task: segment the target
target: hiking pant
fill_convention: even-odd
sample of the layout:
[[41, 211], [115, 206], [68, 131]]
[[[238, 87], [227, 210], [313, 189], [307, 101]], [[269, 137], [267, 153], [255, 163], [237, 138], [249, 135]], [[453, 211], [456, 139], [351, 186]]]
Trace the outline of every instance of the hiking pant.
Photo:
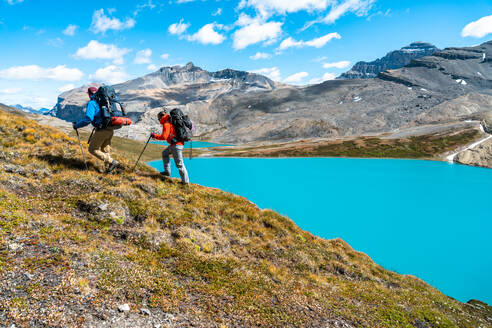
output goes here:
[[172, 153], [175, 163], [176, 167], [178, 168], [181, 179], [183, 183], [189, 183], [189, 179], [187, 171], [184, 162], [182, 154], [184, 146], [174, 144], [169, 146], [162, 152], [162, 156], [164, 167], [164, 171], [170, 174], [171, 170], [170, 159], [170, 153]]
[[107, 128], [105, 129], [96, 130], [91, 139], [89, 146], [89, 151], [92, 155], [106, 163], [110, 163], [114, 161], [113, 160], [110, 155], [111, 149], [111, 140], [113, 136], [114, 130], [113, 128]]

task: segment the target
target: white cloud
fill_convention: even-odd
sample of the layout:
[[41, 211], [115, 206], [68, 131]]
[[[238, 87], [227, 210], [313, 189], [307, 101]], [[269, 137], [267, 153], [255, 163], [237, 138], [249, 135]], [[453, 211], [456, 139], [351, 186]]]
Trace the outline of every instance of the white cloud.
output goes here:
[[488, 16], [483, 17], [476, 21], [474, 21], [466, 25], [463, 29], [461, 33], [462, 38], [463, 37], [470, 37], [481, 38], [491, 33], [492, 33], [492, 15]]
[[99, 43], [98, 41], [93, 40], [88, 43], [87, 46], [78, 49], [74, 56], [75, 58], [82, 59], [103, 59], [112, 60], [116, 64], [122, 64], [124, 55], [132, 50], [124, 48], [118, 48], [116, 45]]
[[366, 15], [371, 8], [373, 4], [376, 0], [346, 0], [333, 6], [332, 6], [328, 14], [324, 17], [322, 21], [328, 24], [332, 24], [342, 16], [348, 12], [353, 12], [358, 16], [362, 16]]
[[67, 84], [65, 85], [64, 85], [58, 88], [57, 90], [59, 93], [63, 93], [67, 91], [73, 90], [75, 87], [75, 85], [73, 84]]
[[[104, 34], [108, 30], [121, 30], [133, 28], [137, 22], [133, 18], [127, 18], [124, 22], [117, 18], [111, 18], [105, 15], [104, 9], [99, 9], [94, 12], [92, 21], [90, 29], [96, 34], [100, 33]], [[111, 14], [110, 10], [107, 11]]]
[[222, 13], [222, 8], [218, 8], [213, 14], [212, 12], [212, 16], [220, 16]]
[[323, 75], [323, 79], [324, 81], [329, 80], [334, 80], [337, 76], [338, 75], [334, 73], [330, 73], [328, 72]]
[[16, 94], [20, 93], [22, 89], [20, 88], [8, 88], [4, 89], [0, 89], [0, 93], [3, 94], [10, 94], [8, 95]]
[[54, 39], [49, 39], [45, 42], [49, 45], [58, 48], [62, 47], [64, 42], [63, 41], [61, 38], [58, 37]]
[[196, 33], [190, 36], [187, 36], [187, 40], [192, 41], [196, 41], [202, 44], [213, 44], [215, 45], [220, 44], [224, 41], [226, 37], [219, 33], [214, 30], [216, 27], [221, 28], [221, 26], [215, 23], [211, 23], [204, 26]]
[[136, 10], [134, 12], [134, 16], [136, 16], [142, 11], [146, 8], [150, 8], [148, 9], [152, 10], [157, 7], [156, 6], [156, 5], [152, 3], [152, 0], [148, 0], [148, 2], [143, 4], [137, 5]]
[[337, 62], [329, 63], [324, 63], [323, 66], [323, 68], [329, 69], [330, 68], [336, 68], [341, 69], [346, 68], [350, 66], [350, 61], [341, 61]]
[[255, 55], [248, 57], [253, 60], [266, 59], [271, 58], [271, 55], [266, 53], [258, 52]]
[[25, 0], [6, 0], [6, 2], [10, 5], [14, 5], [20, 3], [21, 3]]
[[104, 68], [101, 68], [96, 71], [95, 74], [89, 76], [89, 80], [96, 82], [101, 82], [105, 83], [114, 84], [120, 83], [126, 81], [129, 77], [127, 73], [120, 67], [113, 65], [111, 65]]
[[75, 33], [78, 27], [77, 25], [71, 24], [70, 23], [62, 32], [63, 34], [69, 36], [74, 36]]
[[309, 75], [307, 72], [298, 72], [288, 77], [283, 81], [286, 83], [298, 83], [300, 82]]
[[313, 62], [320, 62], [325, 60], [329, 57], [325, 56], [318, 56], [317, 58], [313, 59]]
[[332, 0], [242, 0], [238, 8], [251, 7], [255, 8], [263, 17], [270, 16], [274, 13], [283, 14], [296, 12], [301, 11], [320, 11], [325, 10], [330, 3], [332, 3]]
[[29, 65], [25, 66], [21, 66], [11, 67], [7, 69], [0, 70], [0, 78], [14, 80], [47, 80], [70, 81], [78, 81], [83, 77], [84, 73], [78, 69], [74, 68], [68, 68], [64, 65], [60, 65], [53, 68], [45, 68], [35, 65]]
[[156, 65], [152, 64], [151, 64], [147, 66], [147, 69], [150, 71], [154, 71], [158, 69], [158, 67]]
[[164, 59], [162, 60], [166, 60], [171, 56], [169, 54], [165, 53], [160, 56], [160, 58]]
[[137, 64], [149, 64], [151, 63], [151, 59], [150, 58], [152, 54], [152, 50], [150, 49], [143, 49], [145, 50], [138, 51], [134, 60], [134, 63]]
[[297, 41], [291, 37], [288, 38], [281, 42], [280, 47], [279, 45], [278, 50], [285, 50], [292, 47], [299, 48], [307, 47], [311, 47], [320, 48], [324, 46], [333, 39], [341, 39], [340, 34], [336, 33], [330, 33], [318, 38], [308, 41]]
[[179, 23], [175, 23], [170, 25], [168, 29], [169, 33], [173, 34], [174, 35], [180, 35], [182, 34], [189, 28], [190, 24], [184, 23], [182, 18]]
[[233, 44], [233, 48], [237, 50], [244, 49], [250, 45], [262, 42], [270, 43], [275, 42], [282, 32], [282, 27], [283, 23], [279, 22], [264, 22], [259, 18], [252, 18], [242, 13], [235, 25], [243, 26], [234, 32], [233, 37], [234, 41]]
[[281, 80], [281, 76], [280, 71], [278, 68], [279, 67], [273, 67], [271, 68], [264, 68], [256, 70], [251, 71], [251, 73], [255, 73], [257, 74], [264, 75], [275, 81], [279, 81]]
[[334, 80], [337, 76], [336, 74], [327, 72], [322, 76], [324, 77], [312, 79], [307, 83], [312, 84], [316, 84], [321, 83], [328, 80]]

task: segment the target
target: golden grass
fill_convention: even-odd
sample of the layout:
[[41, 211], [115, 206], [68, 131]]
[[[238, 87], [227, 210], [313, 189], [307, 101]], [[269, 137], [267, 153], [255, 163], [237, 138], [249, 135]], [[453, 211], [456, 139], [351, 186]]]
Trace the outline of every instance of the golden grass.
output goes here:
[[[41, 126], [25, 118], [0, 111], [0, 168], [0, 278], [0, 291], [9, 297], [0, 297], [0, 315], [22, 327], [27, 327], [33, 319], [50, 326], [77, 326], [84, 323], [67, 314], [72, 304], [82, 304], [88, 311], [127, 302], [135, 309], [144, 304], [170, 312], [201, 319], [203, 326], [319, 327], [328, 326], [336, 319], [354, 327], [415, 327], [420, 322], [428, 327], [491, 327], [492, 309], [486, 305], [472, 306], [450, 298], [413, 276], [400, 275], [384, 269], [340, 239], [324, 240], [300, 229], [289, 219], [269, 210], [262, 210], [242, 197], [197, 185], [183, 186], [174, 179], [163, 179], [152, 169], [141, 163], [135, 173], [125, 170], [112, 177], [95, 171], [100, 164], [89, 156], [89, 171], [85, 170], [76, 139], [50, 128]], [[134, 155], [125, 154], [122, 149], [115, 156], [127, 168], [132, 166]], [[34, 276], [29, 280], [15, 280], [26, 272]], [[16, 251], [11, 250], [14, 241], [22, 247]]]

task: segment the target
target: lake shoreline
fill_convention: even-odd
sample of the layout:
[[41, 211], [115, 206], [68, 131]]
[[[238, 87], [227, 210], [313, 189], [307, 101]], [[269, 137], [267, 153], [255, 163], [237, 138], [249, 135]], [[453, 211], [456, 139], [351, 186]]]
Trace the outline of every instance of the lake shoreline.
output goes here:
[[[251, 143], [243, 145], [229, 146], [218, 145], [213, 147], [195, 148], [196, 157], [221, 157], [244, 158], [347, 158], [388, 159], [392, 158], [399, 159], [408, 159], [446, 161], [450, 154], [458, 154], [490, 136], [481, 127], [432, 133], [427, 135], [413, 136], [391, 139], [384, 136], [367, 136], [337, 139], [311, 139], [280, 143], [260, 144]], [[206, 146], [211, 143], [205, 142]], [[186, 155], [190, 155], [189, 150]]]

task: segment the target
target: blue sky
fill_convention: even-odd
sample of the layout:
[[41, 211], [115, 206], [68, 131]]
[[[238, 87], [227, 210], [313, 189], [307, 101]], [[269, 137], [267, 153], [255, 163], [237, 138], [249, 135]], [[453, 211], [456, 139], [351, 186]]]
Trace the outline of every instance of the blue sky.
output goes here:
[[124, 1], [0, 0], [0, 102], [50, 108], [54, 105], [60, 92], [93, 81], [109, 83], [120, 82], [152, 72], [163, 66], [182, 64], [192, 61], [198, 66], [210, 71], [228, 68], [260, 72], [276, 80], [294, 84], [308, 84], [334, 78], [359, 60], [373, 60], [414, 41], [427, 41], [441, 48], [451, 46], [472, 46], [492, 39], [492, 2], [488, 0], [286, 0], [150, 0]]

